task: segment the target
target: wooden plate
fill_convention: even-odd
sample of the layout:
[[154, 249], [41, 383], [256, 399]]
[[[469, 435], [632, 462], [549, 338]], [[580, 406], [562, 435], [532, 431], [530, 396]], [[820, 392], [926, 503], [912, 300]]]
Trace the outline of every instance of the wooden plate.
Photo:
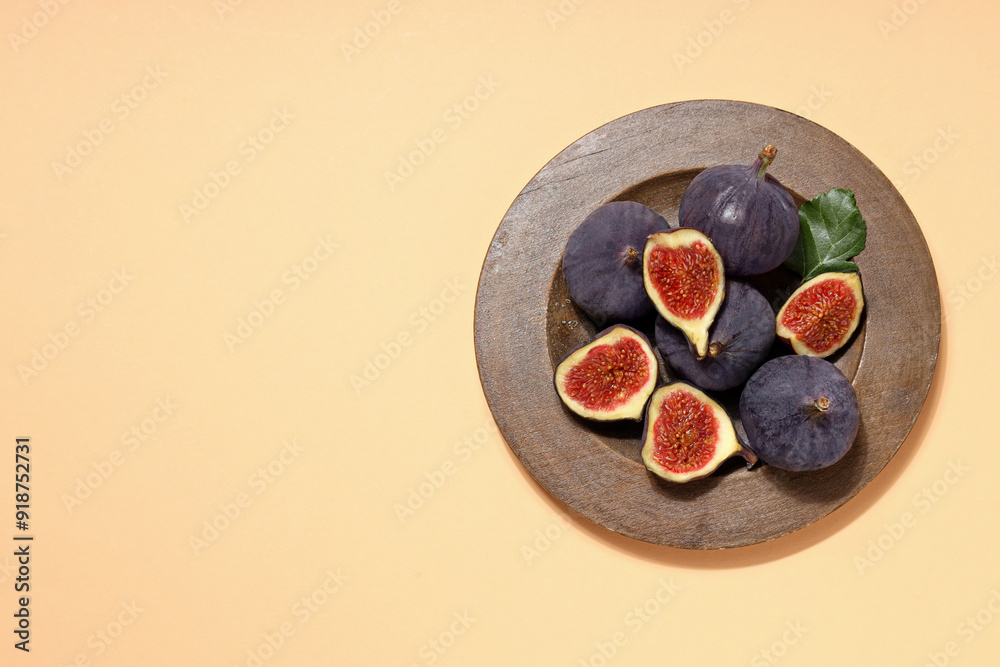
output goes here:
[[[478, 287], [475, 320], [476, 354], [485, 395], [504, 438], [531, 475], [562, 503], [586, 518], [620, 534], [651, 543], [691, 549], [717, 549], [748, 545], [776, 538], [817, 521], [852, 498], [882, 470], [904, 442], [924, 402], [936, 366], [941, 324], [939, 293], [933, 264], [919, 226], [900, 194], [870, 160], [843, 139], [813, 122], [777, 109], [743, 102], [706, 100], [657, 106], [617, 119], [579, 139], [546, 164], [518, 195], [500, 224], [486, 256]], [[590, 339], [597, 329], [569, 300], [561, 275], [560, 258], [570, 233], [597, 205], [626, 198], [645, 203], [676, 225], [680, 197], [695, 173], [715, 164], [749, 164], [765, 144], [777, 145], [779, 155], [769, 171], [788, 188], [799, 203], [834, 187], [852, 189], [868, 226], [867, 249], [858, 257], [866, 298], [865, 322], [848, 346], [831, 359], [853, 380], [862, 412], [861, 430], [849, 454], [834, 466], [810, 473], [789, 473], [761, 464], [751, 470], [730, 462], [710, 477], [683, 485], [664, 482], [643, 468], [639, 454], [640, 424], [596, 425], [576, 417], [561, 404], [551, 382], [555, 365], [569, 349]], [[755, 281], [777, 309], [796, 281], [778, 270]], [[722, 395], [723, 403], [733, 407], [736, 396]], [[651, 321], [639, 325], [651, 331]]]

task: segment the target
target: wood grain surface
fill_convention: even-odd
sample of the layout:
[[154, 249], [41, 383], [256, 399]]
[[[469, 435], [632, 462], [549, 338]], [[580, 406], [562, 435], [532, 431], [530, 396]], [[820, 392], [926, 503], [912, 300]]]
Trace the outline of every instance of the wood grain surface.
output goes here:
[[[532, 476], [561, 502], [584, 517], [615, 532], [650, 543], [690, 549], [734, 548], [773, 539], [815, 522], [846, 502], [868, 484], [900, 449], [926, 398], [937, 360], [941, 320], [940, 302], [933, 262], [916, 220], [892, 183], [856, 148], [826, 129], [801, 117], [769, 107], [735, 101], [701, 100], [652, 107], [617, 119], [580, 138], [545, 165], [520, 193], [501, 222], [487, 253], [478, 288], [475, 318], [475, 342], [481, 380], [488, 403], [505, 440]], [[830, 359], [854, 382], [863, 416], [860, 432], [849, 454], [831, 468], [807, 473], [789, 473], [762, 464], [748, 470], [733, 459], [708, 478], [685, 484], [671, 484], [646, 471], [639, 455], [640, 423], [597, 424], [578, 418], [562, 405], [551, 383], [555, 364], [573, 347], [590, 339], [598, 328], [570, 302], [560, 270], [561, 254], [571, 231], [596, 207], [611, 200], [634, 200], [648, 205], [676, 226], [680, 198], [691, 179], [702, 169], [718, 164], [749, 164], [765, 144], [777, 145], [779, 155], [769, 170], [801, 203], [833, 187], [852, 189], [868, 226], [867, 248], [858, 257], [866, 300], [864, 320], [849, 345]], [[781, 269], [750, 280], [778, 309], [799, 278]], [[738, 389], [716, 395], [738, 424]], [[634, 324], [652, 338], [652, 319]], [[672, 379], [663, 363], [662, 380]], [[788, 353], [777, 345], [772, 354]]]

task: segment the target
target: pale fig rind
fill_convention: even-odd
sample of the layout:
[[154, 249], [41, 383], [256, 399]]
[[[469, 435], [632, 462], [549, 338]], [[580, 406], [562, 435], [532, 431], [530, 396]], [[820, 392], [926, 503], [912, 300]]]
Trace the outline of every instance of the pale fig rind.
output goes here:
[[[860, 276], [857, 272], [826, 272], [802, 284], [786, 301], [776, 316], [776, 335], [790, 345], [795, 354], [824, 358], [833, 354], [844, 346], [851, 338], [859, 324], [864, 307], [863, 291]], [[811, 299], [822, 302], [796, 317], [796, 306], [800, 307]]]
[[[709, 238], [697, 230], [689, 228], [679, 228], [650, 235], [644, 248], [643, 259], [643, 275], [645, 288], [657, 311], [666, 321], [681, 331], [694, 346], [696, 357], [702, 360], [708, 352], [709, 330], [725, 296], [725, 273], [722, 259]], [[687, 304], [678, 303], [683, 299], [688, 299]]]
[[[646, 404], [655, 387], [658, 377], [658, 362], [648, 339], [640, 332], [628, 326], [619, 324], [598, 333], [593, 340], [569, 352], [555, 368], [554, 385], [561, 400], [571, 411], [587, 419], [606, 421], [631, 419], [637, 421], [642, 418]], [[614, 367], [598, 368], [600, 356], [608, 352], [618, 363]], [[586, 398], [598, 395], [610, 405], [606, 406], [596, 405]], [[608, 348], [597, 349], [607, 345], [624, 353], [618, 356], [611, 354]], [[581, 369], [593, 371], [583, 378], [578, 377]]]
[[[682, 382], [675, 382], [656, 389], [649, 402], [643, 432], [641, 456], [645, 467], [664, 480], [681, 483], [705, 477], [713, 472], [726, 460], [734, 455], [741, 455], [749, 462], [756, 461], [756, 456], [741, 446], [731, 419], [721, 406], [698, 388]], [[674, 463], [665, 462], [664, 457], [673, 456]], [[661, 415], [665, 417], [664, 424], [658, 425]]]

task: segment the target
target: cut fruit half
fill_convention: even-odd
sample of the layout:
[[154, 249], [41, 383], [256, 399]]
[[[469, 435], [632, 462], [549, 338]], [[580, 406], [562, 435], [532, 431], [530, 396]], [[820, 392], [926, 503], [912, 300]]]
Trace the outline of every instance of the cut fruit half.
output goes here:
[[847, 343], [858, 326], [864, 306], [862, 284], [858, 272], [831, 272], [821, 274], [800, 286], [783, 305], [776, 318], [776, 334], [790, 344], [796, 354], [823, 358], [831, 355]]
[[709, 329], [723, 301], [725, 294], [725, 278], [722, 260], [709, 239], [699, 231], [687, 228], [651, 234], [645, 245], [643, 259], [643, 274], [646, 291], [661, 316], [669, 323], [683, 332], [694, 347], [697, 358], [703, 359], [708, 352]]
[[556, 367], [554, 381], [557, 392], [566, 406], [581, 417], [597, 420], [640, 419], [647, 401], [656, 385], [658, 373], [657, 361], [647, 337], [626, 325], [616, 325], [599, 333], [594, 340], [569, 353]]
[[740, 446], [730, 416], [715, 401], [697, 388], [682, 382], [677, 382], [659, 388], [652, 396], [647, 411], [642, 444], [642, 458], [646, 467], [661, 478], [674, 482], [685, 482], [705, 476], [715, 471], [723, 461], [736, 454], [740, 454], [750, 463], [756, 462], [756, 455]]

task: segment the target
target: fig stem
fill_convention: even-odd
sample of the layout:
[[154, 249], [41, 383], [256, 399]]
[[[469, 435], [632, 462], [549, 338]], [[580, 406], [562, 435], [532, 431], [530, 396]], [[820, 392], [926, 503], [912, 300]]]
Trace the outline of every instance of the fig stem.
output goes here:
[[759, 154], [757, 161], [755, 163], [757, 181], [763, 181], [765, 177], [767, 169], [776, 157], [777, 151], [776, 147], [772, 145], [766, 145]]
[[748, 469], [753, 467], [759, 460], [758, 455], [750, 449], [741, 443], [740, 450], [736, 453], [739, 455], [745, 460]]
[[821, 396], [809, 405], [810, 417], [817, 417], [823, 414], [830, 406], [830, 399], [824, 396]]

